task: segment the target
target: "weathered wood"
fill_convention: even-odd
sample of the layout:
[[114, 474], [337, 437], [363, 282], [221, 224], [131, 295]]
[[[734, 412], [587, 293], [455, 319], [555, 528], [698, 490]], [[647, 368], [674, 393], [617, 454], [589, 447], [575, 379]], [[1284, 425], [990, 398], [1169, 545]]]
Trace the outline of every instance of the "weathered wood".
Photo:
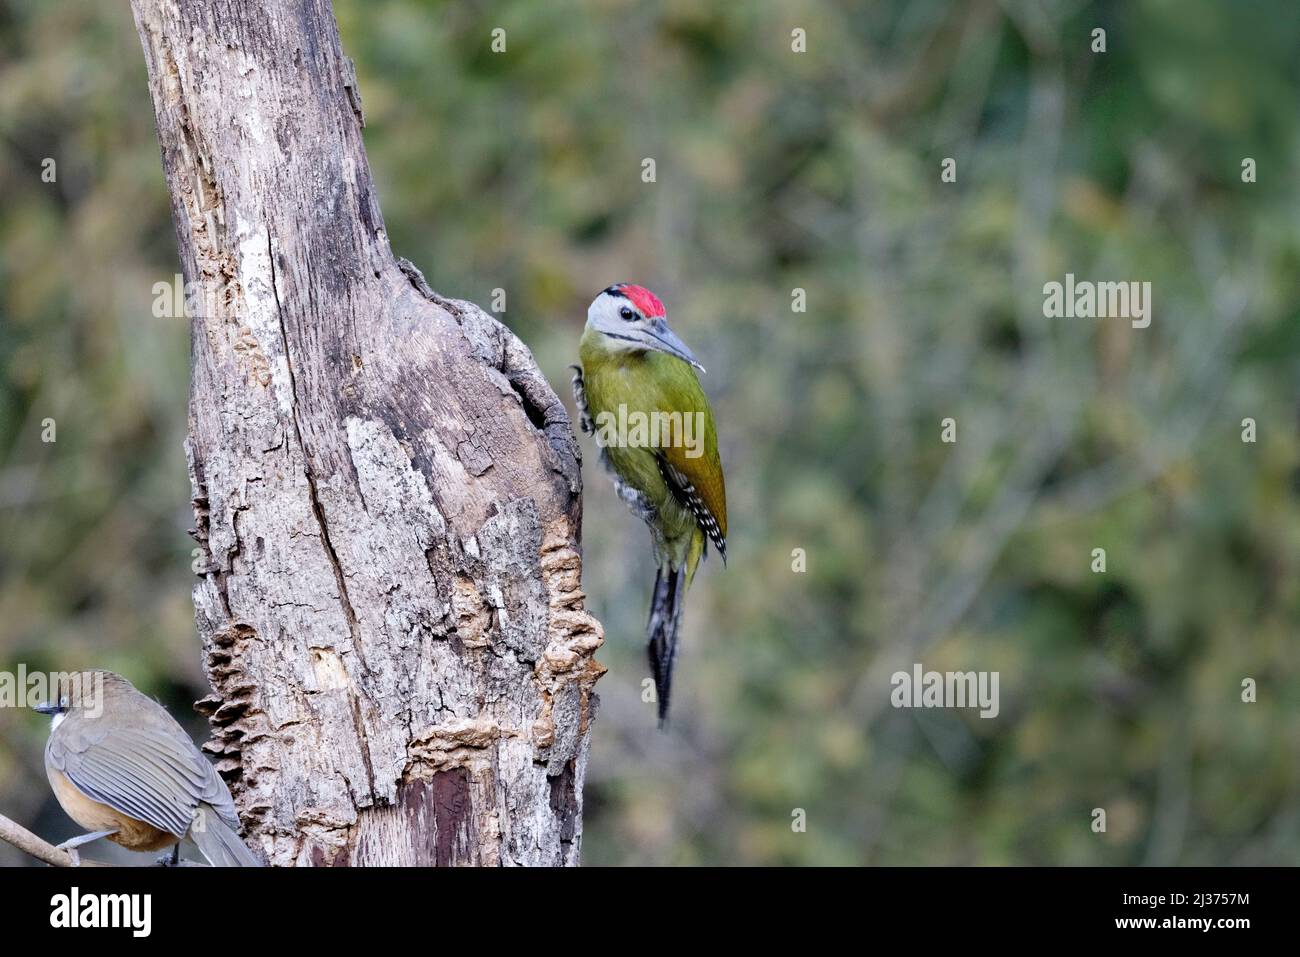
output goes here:
[[361, 100], [327, 0], [131, 0], [146, 59], [185, 280], [202, 288], [201, 314], [192, 319], [192, 385], [187, 450], [203, 569], [193, 593], [213, 696], [200, 703], [214, 724], [212, 743], [255, 845], [275, 864], [573, 864], [580, 851], [582, 787], [602, 634], [580, 593], [580, 455], [565, 412], [521, 341], [471, 303], [442, 298], [390, 250], [362, 142]]

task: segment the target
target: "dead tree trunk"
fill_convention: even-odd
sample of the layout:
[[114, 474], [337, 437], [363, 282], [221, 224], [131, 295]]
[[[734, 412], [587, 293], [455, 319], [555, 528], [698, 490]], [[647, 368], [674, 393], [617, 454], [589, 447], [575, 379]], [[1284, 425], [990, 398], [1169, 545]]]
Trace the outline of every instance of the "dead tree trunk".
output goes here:
[[580, 584], [580, 477], [578, 451], [566, 414], [524, 345], [476, 306], [432, 293], [415, 267], [392, 256], [363, 147], [361, 100], [327, 0], [131, 0], [147, 64], [163, 161], [192, 309], [192, 383], [187, 447], [202, 568], [193, 599], [213, 695], [200, 703], [215, 727], [209, 748], [230, 780], [252, 844], [276, 864], [574, 864], [579, 857], [583, 780], [602, 632], [584, 607]]

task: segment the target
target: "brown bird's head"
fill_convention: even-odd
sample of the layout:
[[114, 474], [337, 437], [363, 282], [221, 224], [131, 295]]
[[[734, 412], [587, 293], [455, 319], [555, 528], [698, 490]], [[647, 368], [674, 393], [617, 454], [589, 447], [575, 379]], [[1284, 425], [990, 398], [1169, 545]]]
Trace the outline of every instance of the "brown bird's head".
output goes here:
[[101, 669], [57, 674], [51, 700], [35, 706], [36, 712], [52, 716], [55, 728], [72, 712], [79, 712], [93, 718], [102, 714], [106, 697], [121, 691], [135, 689], [127, 680], [112, 672]]

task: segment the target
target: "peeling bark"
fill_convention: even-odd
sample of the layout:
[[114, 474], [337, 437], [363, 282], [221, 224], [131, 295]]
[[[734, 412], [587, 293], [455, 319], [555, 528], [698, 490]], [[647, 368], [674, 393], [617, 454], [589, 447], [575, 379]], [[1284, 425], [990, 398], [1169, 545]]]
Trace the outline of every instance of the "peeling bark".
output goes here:
[[274, 864], [575, 864], [580, 851], [582, 790], [602, 631], [583, 606], [579, 545], [580, 456], [564, 409], [521, 342], [473, 304], [438, 296], [412, 264], [393, 258], [361, 141], [362, 103], [327, 0], [132, 0], [146, 61], [185, 279], [204, 291], [201, 313], [192, 317], [192, 381], [188, 457], [198, 540], [207, 561], [194, 590], [197, 625], [214, 694], [198, 704], [214, 725], [209, 749], [232, 787], [251, 842]]

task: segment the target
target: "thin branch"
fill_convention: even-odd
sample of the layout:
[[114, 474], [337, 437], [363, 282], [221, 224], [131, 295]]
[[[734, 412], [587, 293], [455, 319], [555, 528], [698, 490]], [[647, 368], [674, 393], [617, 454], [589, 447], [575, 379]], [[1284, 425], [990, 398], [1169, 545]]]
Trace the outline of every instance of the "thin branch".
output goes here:
[[0, 839], [49, 865], [59, 867], [73, 867], [82, 862], [73, 853], [50, 844], [17, 823], [0, 814]]

